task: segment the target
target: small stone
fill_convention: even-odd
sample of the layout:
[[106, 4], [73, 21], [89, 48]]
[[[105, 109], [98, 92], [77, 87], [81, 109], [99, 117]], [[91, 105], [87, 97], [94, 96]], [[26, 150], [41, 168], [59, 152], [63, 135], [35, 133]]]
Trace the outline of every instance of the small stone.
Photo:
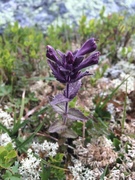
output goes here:
[[117, 69], [110, 69], [106, 72], [106, 76], [110, 78], [110, 79], [114, 79], [119, 78], [120, 75], [122, 71]]

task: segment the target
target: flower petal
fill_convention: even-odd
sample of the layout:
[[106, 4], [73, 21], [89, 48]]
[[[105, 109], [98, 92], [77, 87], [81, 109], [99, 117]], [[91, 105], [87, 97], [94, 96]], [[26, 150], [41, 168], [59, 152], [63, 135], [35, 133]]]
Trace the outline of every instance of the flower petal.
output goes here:
[[65, 83], [66, 79], [65, 81], [65, 77], [64, 73], [62, 73], [56, 63], [52, 62], [53, 61], [48, 60], [48, 63], [52, 71], [52, 73], [58, 81], [59, 81], [63, 83]]
[[61, 59], [63, 59], [65, 55], [64, 53], [59, 50], [56, 50]]
[[77, 54], [76, 52], [76, 57], [84, 55], [92, 52], [96, 50], [97, 46], [96, 43], [95, 38], [91, 38], [85, 42], [80, 49], [81, 50], [78, 50]]
[[75, 67], [75, 71], [78, 71], [82, 69], [90, 66], [98, 63], [100, 52], [96, 52], [94, 53], [87, 58], [83, 61], [82, 62], [76, 69]]
[[47, 60], [50, 67], [53, 72], [57, 73], [57, 64], [49, 60]]
[[66, 60], [67, 64], [73, 64], [73, 55], [71, 51], [68, 51], [66, 55]]
[[92, 75], [92, 74], [87, 71], [85, 72], [80, 72], [76, 75], [77, 76], [73, 78], [71, 77], [70, 83], [73, 83], [81, 79], [85, 76]]
[[51, 60], [59, 64], [60, 66], [61, 63], [58, 57], [57, 58], [57, 54], [53, 47], [52, 47], [49, 45], [48, 44], [46, 48], [47, 48], [46, 56]]
[[62, 83], [66, 83], [68, 81], [65, 80], [65, 76], [64, 76], [60, 73], [55, 74], [53, 73], [55, 77], [58, 81]]
[[59, 66], [59, 69], [64, 72], [68, 72], [69, 73], [71, 71], [66, 68], [62, 66]]
[[79, 64], [83, 61], [84, 57], [82, 56], [75, 58], [73, 65], [75, 67], [79, 66]]

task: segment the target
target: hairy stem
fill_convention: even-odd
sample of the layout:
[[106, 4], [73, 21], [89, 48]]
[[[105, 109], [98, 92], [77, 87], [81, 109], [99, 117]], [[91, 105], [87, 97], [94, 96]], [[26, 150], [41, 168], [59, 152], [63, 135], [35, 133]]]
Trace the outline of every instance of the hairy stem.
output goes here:
[[[68, 123], [67, 122], [67, 118], [68, 108], [68, 102], [66, 102], [65, 107], [65, 111], [64, 120], [64, 124]], [[65, 96], [68, 98], [69, 90], [69, 83], [67, 83], [66, 86]]]

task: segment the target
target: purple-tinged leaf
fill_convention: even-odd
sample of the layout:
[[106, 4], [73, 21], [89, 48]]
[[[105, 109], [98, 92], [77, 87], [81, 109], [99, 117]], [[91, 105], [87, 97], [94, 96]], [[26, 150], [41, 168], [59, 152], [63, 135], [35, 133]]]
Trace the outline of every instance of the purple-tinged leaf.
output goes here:
[[[69, 86], [68, 98], [71, 100], [76, 96], [81, 86], [81, 80], [77, 81], [73, 83], [70, 83]], [[64, 96], [66, 94], [66, 90], [64, 90]]]
[[60, 121], [56, 121], [49, 127], [48, 131], [51, 133], [56, 133], [54, 132], [61, 133], [67, 129], [67, 126], [62, 123], [64, 122]]
[[60, 103], [67, 102], [70, 100], [67, 98], [62, 94], [57, 94], [59, 95], [56, 95], [50, 103], [52, 106]]
[[53, 109], [58, 113], [60, 114], [64, 114], [65, 112], [65, 103], [61, 103], [57, 104], [52, 104]]
[[77, 134], [71, 129], [66, 129], [61, 135], [62, 137], [75, 139], [76, 137], [77, 139]]
[[74, 108], [70, 108], [68, 112], [67, 116], [69, 119], [76, 120], [86, 121], [89, 119], [85, 116], [84, 115], [84, 114], [78, 110]]

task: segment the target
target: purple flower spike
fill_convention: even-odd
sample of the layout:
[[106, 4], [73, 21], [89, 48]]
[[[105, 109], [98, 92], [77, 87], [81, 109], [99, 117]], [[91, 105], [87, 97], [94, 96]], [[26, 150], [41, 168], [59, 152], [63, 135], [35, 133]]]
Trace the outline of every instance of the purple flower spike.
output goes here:
[[48, 59], [48, 63], [52, 71], [52, 72], [56, 79], [62, 83], [73, 83], [85, 76], [90, 75], [90, 73], [86, 71], [87, 72], [81, 72], [82, 69], [98, 63], [99, 56], [100, 54], [99, 52], [95, 52], [89, 56], [85, 59], [84, 56], [85, 55], [92, 52], [96, 50], [97, 47], [96, 44], [95, 38], [90, 38], [92, 39], [87, 40], [78, 51], [73, 52], [69, 51], [65, 54], [59, 50], [55, 51], [54, 48], [49, 45], [47, 47], [47, 51], [46, 55]]

